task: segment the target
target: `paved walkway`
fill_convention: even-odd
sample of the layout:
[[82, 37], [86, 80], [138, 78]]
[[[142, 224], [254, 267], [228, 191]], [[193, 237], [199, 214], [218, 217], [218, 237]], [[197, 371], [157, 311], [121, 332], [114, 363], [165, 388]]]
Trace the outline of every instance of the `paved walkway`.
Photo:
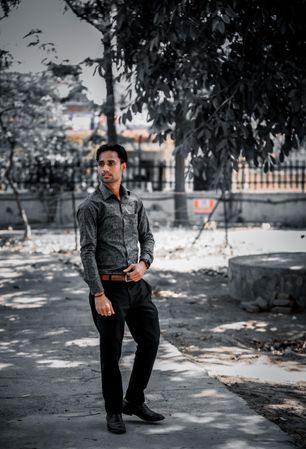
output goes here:
[[[209, 377], [202, 368], [189, 361], [176, 349], [166, 341], [162, 340], [154, 372], [147, 393], [147, 399], [151, 407], [165, 414], [166, 421], [155, 424], [147, 424], [134, 417], [126, 417], [127, 435], [112, 435], [106, 429], [104, 412], [101, 401], [97, 335], [91, 320], [87, 298], [87, 290], [77, 271], [58, 261], [55, 257], [0, 252], [0, 269], [1, 291], [0, 299], [1, 321], [0, 325], [1, 351], [0, 375], [1, 425], [0, 448], [5, 449], [139, 449], [264, 449], [288, 449], [294, 447], [288, 436], [276, 426], [251, 410], [243, 400], [231, 393], [218, 381]], [[126, 384], [133, 356], [134, 344], [127, 333], [122, 364], [123, 377]]]

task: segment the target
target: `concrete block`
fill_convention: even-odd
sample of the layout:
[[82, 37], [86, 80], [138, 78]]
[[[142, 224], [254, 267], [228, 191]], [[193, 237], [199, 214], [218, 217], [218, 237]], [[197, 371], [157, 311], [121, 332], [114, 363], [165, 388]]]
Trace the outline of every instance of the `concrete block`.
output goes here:
[[262, 311], [267, 311], [269, 308], [269, 304], [268, 300], [263, 298], [260, 296], [258, 296], [253, 304], [258, 306]]
[[256, 313], [260, 311], [260, 309], [258, 305], [253, 302], [252, 303], [246, 302], [241, 302], [240, 305], [240, 307], [250, 313]]
[[275, 297], [279, 300], [286, 300], [291, 299], [291, 295], [290, 295], [286, 292], [280, 292], [278, 293], [277, 293]]
[[294, 301], [291, 299], [281, 299], [275, 298], [272, 303], [274, 307], [275, 306], [288, 307], [292, 307], [294, 305]]
[[[260, 297], [268, 301], [269, 305], [273, 299], [284, 300], [288, 301], [290, 298], [294, 300], [293, 306], [297, 300], [301, 310], [306, 310], [305, 298], [306, 284], [306, 252], [285, 252], [283, 253], [272, 253], [233, 257], [229, 261], [229, 285], [230, 295], [236, 299], [253, 303]], [[283, 307], [280, 303], [278, 306]], [[287, 302], [284, 306], [288, 306]]]
[[271, 312], [274, 313], [291, 314], [292, 312], [292, 307], [286, 307], [276, 306], [271, 308]]

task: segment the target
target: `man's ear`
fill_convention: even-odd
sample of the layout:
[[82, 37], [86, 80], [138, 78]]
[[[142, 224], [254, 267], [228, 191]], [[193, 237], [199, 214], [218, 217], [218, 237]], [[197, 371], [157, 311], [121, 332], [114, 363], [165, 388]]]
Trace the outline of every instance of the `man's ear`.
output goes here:
[[121, 164], [122, 172], [125, 172], [127, 167], [127, 166], [126, 162], [124, 162]]

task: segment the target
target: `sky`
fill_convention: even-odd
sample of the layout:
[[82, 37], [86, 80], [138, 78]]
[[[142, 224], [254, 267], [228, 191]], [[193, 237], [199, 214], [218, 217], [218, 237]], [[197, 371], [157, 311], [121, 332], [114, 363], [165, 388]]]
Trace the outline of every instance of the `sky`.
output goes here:
[[[52, 42], [55, 44], [60, 61], [64, 59], [69, 59], [73, 64], [81, 61], [88, 57], [94, 58], [100, 56], [103, 51], [100, 34], [95, 28], [77, 18], [70, 10], [64, 13], [64, 2], [61, 0], [22, 0], [20, 6], [12, 11], [7, 19], [3, 19], [0, 23], [0, 34], [1, 48], [10, 51], [16, 61], [21, 61], [13, 66], [14, 69], [21, 72], [40, 71], [45, 68], [40, 62], [46, 55], [36, 47], [26, 47], [30, 40], [22, 38], [33, 29], [40, 29], [44, 32], [41, 36], [41, 42]], [[84, 84], [88, 89], [88, 97], [99, 103], [103, 102], [105, 98], [105, 87], [103, 79], [97, 74], [93, 76], [93, 67], [84, 70], [81, 77]]]

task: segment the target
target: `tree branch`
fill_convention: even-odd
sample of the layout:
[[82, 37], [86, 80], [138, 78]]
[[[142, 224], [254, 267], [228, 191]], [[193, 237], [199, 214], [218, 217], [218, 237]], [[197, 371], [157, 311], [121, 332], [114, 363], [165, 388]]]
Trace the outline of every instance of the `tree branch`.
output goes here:
[[74, 3], [73, 1], [69, 0], [64, 0], [64, 1], [75, 15], [80, 18], [80, 19], [85, 21], [97, 29], [98, 31], [102, 33], [103, 31], [102, 27], [93, 20], [88, 17], [88, 15], [83, 12], [82, 13], [82, 8], [78, 8]]

